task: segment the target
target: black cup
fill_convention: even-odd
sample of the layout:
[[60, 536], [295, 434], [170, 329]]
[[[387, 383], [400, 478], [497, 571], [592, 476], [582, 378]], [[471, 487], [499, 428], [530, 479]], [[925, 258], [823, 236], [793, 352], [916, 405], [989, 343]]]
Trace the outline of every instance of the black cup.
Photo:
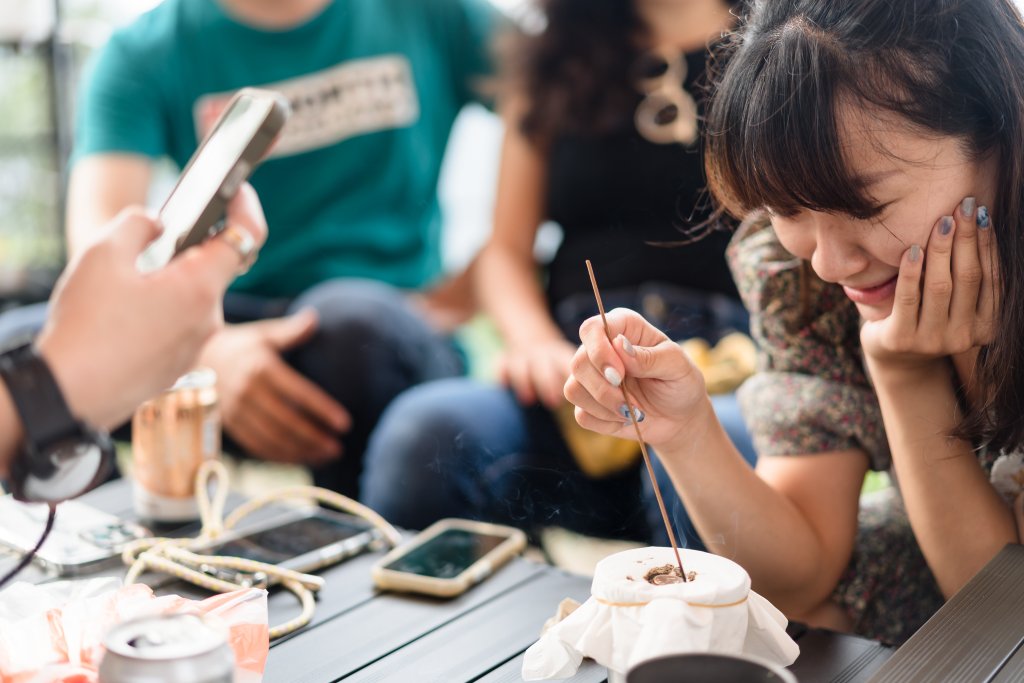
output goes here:
[[742, 656], [704, 653], [694, 653], [662, 657], [645, 661], [630, 670], [626, 676], [627, 683], [796, 683], [795, 677], [786, 670], [771, 664]]

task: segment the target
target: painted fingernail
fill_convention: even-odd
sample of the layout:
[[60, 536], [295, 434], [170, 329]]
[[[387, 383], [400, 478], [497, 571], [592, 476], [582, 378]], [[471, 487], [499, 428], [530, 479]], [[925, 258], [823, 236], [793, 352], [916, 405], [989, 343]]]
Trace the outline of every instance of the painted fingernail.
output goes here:
[[[631, 424], [633, 420], [630, 413], [629, 408], [625, 403], [619, 406], [619, 412], [626, 424]], [[637, 423], [643, 422], [646, 418], [644, 411], [637, 407], [634, 407], [632, 415]]]
[[622, 347], [626, 354], [632, 357], [636, 357], [636, 353], [635, 349], [631, 343], [625, 336], [620, 334], [618, 337], [621, 343]]
[[921, 250], [920, 246], [915, 244], [911, 247], [910, 251], [909, 258], [911, 262], [917, 262], [920, 258]]
[[973, 215], [976, 205], [976, 199], [973, 197], [965, 197], [962, 202], [960, 209], [963, 216], [969, 218]]
[[614, 387], [618, 387], [622, 384], [622, 379], [618, 372], [611, 366], [605, 368], [603, 373], [606, 380]]
[[990, 218], [988, 210], [986, 206], [980, 206], [977, 210], [976, 223], [979, 228], [984, 229], [990, 227]]
[[948, 235], [952, 230], [954, 223], [954, 219], [950, 216], [945, 216], [940, 219], [939, 230], [941, 235]]

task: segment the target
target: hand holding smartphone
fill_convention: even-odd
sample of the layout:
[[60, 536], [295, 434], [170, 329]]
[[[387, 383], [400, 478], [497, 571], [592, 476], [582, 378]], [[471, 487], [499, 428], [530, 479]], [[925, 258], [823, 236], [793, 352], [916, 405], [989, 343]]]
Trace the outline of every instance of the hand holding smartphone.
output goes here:
[[286, 100], [278, 93], [246, 87], [236, 93], [189, 161], [159, 212], [163, 232], [139, 255], [137, 266], [140, 271], [149, 272], [161, 268], [183, 250], [200, 243], [223, 229], [223, 219], [227, 205], [268, 151], [282, 129], [290, 111]]
[[421, 593], [443, 597], [455, 597], [481, 581], [526, 547], [526, 536], [521, 530], [506, 526], [459, 519], [442, 519], [424, 530], [410, 542], [391, 551], [372, 569], [374, 584], [383, 589]]

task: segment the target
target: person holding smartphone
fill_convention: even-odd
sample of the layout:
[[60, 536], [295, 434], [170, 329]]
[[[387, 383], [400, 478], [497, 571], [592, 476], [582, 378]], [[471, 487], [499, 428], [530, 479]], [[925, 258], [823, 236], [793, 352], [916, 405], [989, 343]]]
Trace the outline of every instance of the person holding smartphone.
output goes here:
[[[221, 299], [226, 288], [267, 237], [267, 229], [258, 198], [250, 186], [244, 185], [229, 207], [225, 234], [185, 251], [161, 270], [142, 275], [136, 268], [136, 258], [160, 232], [160, 225], [140, 208], [130, 207], [119, 213], [90, 244], [74, 255], [58, 282], [50, 302], [50, 317], [32, 346], [0, 355], [0, 479], [9, 480], [12, 466], [27, 445], [39, 452], [48, 446], [44, 443], [25, 444], [26, 433], [35, 431], [20, 412], [25, 405], [48, 418], [55, 412], [67, 412], [78, 423], [104, 430], [124, 422], [138, 405], [159, 392], [194, 365], [205, 342], [222, 327]], [[28, 365], [40, 366], [56, 382], [57, 394], [44, 394], [38, 383], [28, 392], [15, 385]], [[45, 428], [56, 433], [64, 426], [49, 424]]]
[[227, 448], [264, 459], [312, 466], [317, 484], [355, 495], [363, 448], [385, 404], [410, 385], [463, 372], [463, 359], [448, 334], [473, 308], [463, 277], [442, 279], [436, 184], [450, 128], [462, 105], [479, 98], [473, 85], [490, 70], [486, 44], [497, 15], [486, 0], [166, 0], [115, 35], [93, 62], [82, 89], [69, 193], [68, 237], [72, 253], [79, 252], [121, 207], [146, 200], [156, 160], [167, 156], [182, 167], [232, 94], [242, 87], [257, 86], [280, 92], [291, 104], [292, 116], [275, 147], [251, 180], [264, 202], [272, 234], [259, 263], [236, 282], [224, 303], [227, 325], [203, 350], [202, 362], [217, 371]]

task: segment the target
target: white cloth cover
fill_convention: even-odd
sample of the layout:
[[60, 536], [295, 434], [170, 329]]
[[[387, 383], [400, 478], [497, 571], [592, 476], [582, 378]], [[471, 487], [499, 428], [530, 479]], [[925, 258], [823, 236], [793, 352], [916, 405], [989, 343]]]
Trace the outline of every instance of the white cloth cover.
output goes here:
[[787, 667], [799, 655], [799, 648], [785, 631], [787, 619], [768, 601], [751, 590], [749, 575], [738, 564], [719, 556], [692, 550], [680, 551], [686, 572], [697, 572], [694, 581], [656, 586], [643, 579], [651, 568], [677, 563], [672, 549], [650, 547], [613, 554], [598, 563], [592, 585], [592, 596], [580, 608], [549, 630], [526, 652], [522, 673], [526, 681], [574, 676], [584, 656], [590, 657], [613, 673], [623, 674], [638, 663], [654, 657], [691, 652], [741, 653], [757, 657]]

